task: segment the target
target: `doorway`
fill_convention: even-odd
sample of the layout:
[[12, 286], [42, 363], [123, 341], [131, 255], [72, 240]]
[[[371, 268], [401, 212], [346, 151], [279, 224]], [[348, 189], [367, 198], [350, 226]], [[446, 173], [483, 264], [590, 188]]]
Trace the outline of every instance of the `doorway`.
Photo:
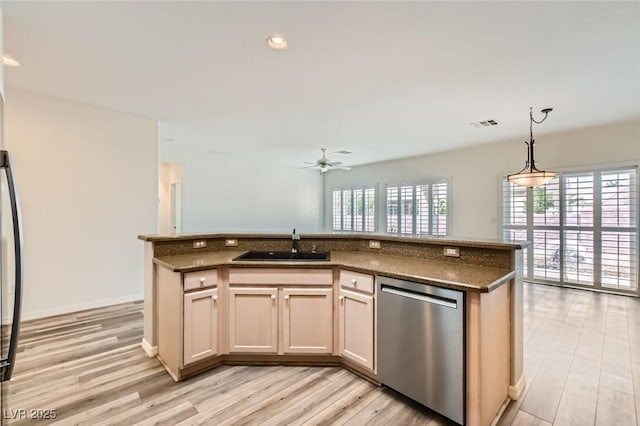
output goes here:
[[172, 163], [159, 163], [158, 177], [159, 183], [158, 192], [159, 196], [158, 201], [158, 233], [163, 234], [179, 233], [183, 232], [183, 197], [184, 167], [182, 164]]

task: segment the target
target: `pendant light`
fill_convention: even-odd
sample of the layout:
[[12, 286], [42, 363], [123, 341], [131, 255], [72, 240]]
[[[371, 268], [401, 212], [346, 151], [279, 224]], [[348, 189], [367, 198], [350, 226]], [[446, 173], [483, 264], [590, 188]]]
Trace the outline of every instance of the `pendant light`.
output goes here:
[[537, 169], [534, 157], [534, 142], [532, 129], [533, 127], [533, 123], [540, 124], [545, 121], [548, 115], [553, 109], [551, 108], [547, 108], [540, 110], [545, 115], [540, 121], [536, 121], [533, 117], [532, 108], [530, 108], [530, 140], [524, 142], [527, 146], [527, 160], [523, 169], [516, 173], [508, 175], [508, 181], [521, 186], [534, 187], [541, 186], [549, 182], [556, 176], [555, 172], [540, 170]]

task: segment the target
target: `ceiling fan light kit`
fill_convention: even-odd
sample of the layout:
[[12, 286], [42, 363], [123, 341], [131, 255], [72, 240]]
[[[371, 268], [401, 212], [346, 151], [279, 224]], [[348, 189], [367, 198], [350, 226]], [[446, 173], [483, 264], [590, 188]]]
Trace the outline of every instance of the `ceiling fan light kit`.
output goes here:
[[545, 121], [549, 113], [554, 109], [550, 108], [545, 108], [540, 111], [545, 115], [541, 120], [537, 121], [533, 118], [532, 108], [530, 106], [530, 140], [524, 142], [527, 146], [527, 159], [524, 168], [519, 171], [519, 172], [507, 175], [508, 181], [521, 186], [534, 187], [541, 186], [549, 182], [556, 176], [556, 172], [541, 170], [537, 169], [534, 157], [534, 142], [532, 129], [533, 127], [533, 123], [540, 124]]

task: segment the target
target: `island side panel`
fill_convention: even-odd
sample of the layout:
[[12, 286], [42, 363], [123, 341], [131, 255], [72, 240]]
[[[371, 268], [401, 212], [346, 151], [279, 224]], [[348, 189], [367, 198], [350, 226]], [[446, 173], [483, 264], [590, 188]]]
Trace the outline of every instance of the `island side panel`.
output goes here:
[[509, 295], [508, 284], [506, 283], [489, 293], [467, 292], [466, 297], [466, 336], [467, 352], [466, 365], [467, 375], [466, 379], [467, 403], [466, 424], [487, 426], [491, 424], [508, 396], [509, 380], [510, 335], [509, 328]]
[[154, 243], [150, 241], [145, 241], [144, 246], [144, 298], [143, 307], [144, 311], [143, 318], [143, 334], [142, 347], [145, 353], [150, 357], [156, 356], [158, 352], [157, 341], [157, 332], [156, 328], [157, 320], [157, 312], [156, 300], [157, 302], [156, 288], [155, 265], [153, 261], [154, 255]]
[[481, 409], [482, 387], [482, 373], [480, 343], [481, 336], [480, 293], [469, 292], [465, 294], [466, 306], [466, 399], [466, 424], [471, 425], [479, 425], [482, 413]]
[[489, 293], [481, 293], [481, 340], [482, 399], [482, 425], [490, 425], [499, 412], [502, 406], [508, 398], [510, 374], [510, 317], [509, 284], [506, 283]]
[[511, 321], [510, 336], [511, 352], [510, 367], [510, 376], [509, 397], [514, 400], [518, 400], [524, 390], [525, 384], [524, 368], [523, 329], [523, 250], [515, 250], [512, 252], [513, 260], [513, 268], [516, 272], [516, 276], [509, 282], [510, 298], [510, 317]]
[[181, 274], [177, 272], [173, 272], [166, 268], [162, 267], [157, 267], [158, 283], [157, 287], [158, 305], [158, 321], [157, 325], [158, 339], [158, 355], [167, 370], [176, 382], [180, 379], [180, 369], [183, 365], [183, 350], [183, 295], [181, 279]]

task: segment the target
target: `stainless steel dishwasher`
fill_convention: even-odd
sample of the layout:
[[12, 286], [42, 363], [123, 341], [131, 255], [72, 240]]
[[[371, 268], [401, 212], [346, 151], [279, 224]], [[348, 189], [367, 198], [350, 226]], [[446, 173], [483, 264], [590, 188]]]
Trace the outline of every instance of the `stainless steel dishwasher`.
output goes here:
[[379, 276], [377, 282], [377, 300], [378, 376], [381, 383], [401, 393], [460, 424], [465, 423], [465, 359], [464, 292]]

